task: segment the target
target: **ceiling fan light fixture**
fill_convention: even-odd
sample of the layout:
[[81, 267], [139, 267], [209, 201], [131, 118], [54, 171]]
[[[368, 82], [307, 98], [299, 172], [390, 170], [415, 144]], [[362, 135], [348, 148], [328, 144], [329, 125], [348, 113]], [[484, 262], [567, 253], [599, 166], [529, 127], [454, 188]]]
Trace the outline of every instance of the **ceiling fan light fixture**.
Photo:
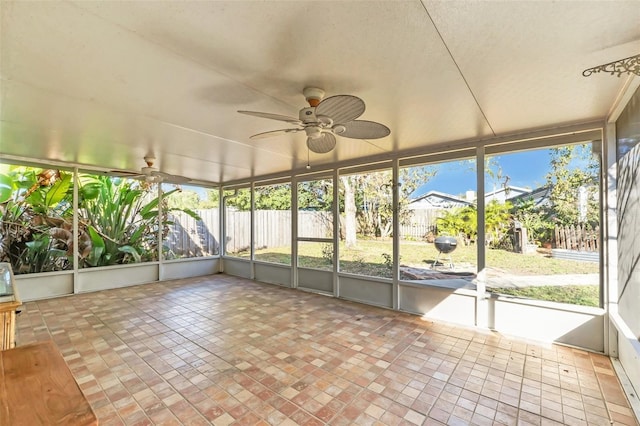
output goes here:
[[343, 133], [347, 130], [345, 126], [340, 124], [339, 124], [332, 127], [332, 131], [336, 134], [339, 135]]
[[315, 153], [322, 154], [327, 153], [331, 151], [335, 148], [336, 144], [336, 138], [330, 133], [323, 133], [321, 137], [315, 138], [307, 138], [307, 146], [309, 150]]
[[308, 138], [315, 139], [320, 138], [322, 135], [322, 129], [318, 126], [310, 126], [305, 128], [305, 132]]

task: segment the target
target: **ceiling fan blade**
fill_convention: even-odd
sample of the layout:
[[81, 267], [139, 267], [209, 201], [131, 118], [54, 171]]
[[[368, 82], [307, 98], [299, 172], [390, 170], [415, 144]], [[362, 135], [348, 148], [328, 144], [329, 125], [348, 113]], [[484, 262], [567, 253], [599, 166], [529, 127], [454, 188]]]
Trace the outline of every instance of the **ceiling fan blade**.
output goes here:
[[159, 178], [158, 181], [160, 183], [172, 183], [177, 184], [186, 183], [192, 180], [183, 176], [174, 175], [159, 171], [155, 171], [148, 175], [155, 178]]
[[331, 118], [335, 124], [344, 124], [354, 120], [361, 116], [365, 110], [365, 104], [363, 100], [355, 96], [349, 95], [335, 95], [327, 98], [321, 101], [316, 108], [315, 112], [316, 116], [326, 116]]
[[346, 130], [337, 134], [344, 137], [358, 139], [376, 139], [388, 136], [390, 133], [390, 129], [384, 125], [379, 123], [365, 120], [355, 120], [344, 124], [343, 125]]
[[243, 114], [269, 119], [287, 122], [293, 124], [301, 124], [301, 121], [297, 118], [278, 114], [266, 113], [264, 112], [246, 111], [239, 110], [238, 112]]
[[333, 150], [336, 144], [336, 139], [334, 135], [327, 132], [323, 132], [321, 136], [316, 138], [307, 138], [307, 146], [312, 152], [321, 154], [331, 152], [329, 151]]
[[138, 170], [138, 172], [134, 172], [123, 170], [110, 170], [108, 171], [101, 172], [101, 173], [107, 176], [114, 177], [124, 177], [128, 178], [130, 177], [134, 178], [139, 176], [141, 174]]
[[297, 132], [302, 130], [304, 129], [299, 129], [293, 128], [291, 129], [284, 129], [269, 131], [261, 133], [260, 133], [250, 136], [250, 139], [260, 139], [272, 137], [281, 135], [283, 134]]
[[162, 180], [163, 183], [176, 184], [185, 184], [191, 181], [192, 180], [183, 176], [172, 175]]

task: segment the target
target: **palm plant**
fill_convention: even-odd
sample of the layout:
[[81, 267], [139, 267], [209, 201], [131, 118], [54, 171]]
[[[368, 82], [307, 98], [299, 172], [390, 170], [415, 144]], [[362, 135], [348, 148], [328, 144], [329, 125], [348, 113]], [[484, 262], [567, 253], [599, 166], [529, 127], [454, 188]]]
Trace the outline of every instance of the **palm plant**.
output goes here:
[[511, 226], [511, 213], [512, 205], [509, 201], [502, 203], [492, 199], [487, 205], [485, 211], [485, 224], [487, 243], [492, 247], [497, 247], [502, 239], [506, 236]]
[[456, 236], [463, 239], [463, 240], [467, 246], [471, 241], [476, 239], [477, 233], [477, 212], [475, 206], [466, 206], [464, 207], [454, 208], [446, 210], [442, 216], [437, 219], [437, 229], [439, 235], [447, 235]]

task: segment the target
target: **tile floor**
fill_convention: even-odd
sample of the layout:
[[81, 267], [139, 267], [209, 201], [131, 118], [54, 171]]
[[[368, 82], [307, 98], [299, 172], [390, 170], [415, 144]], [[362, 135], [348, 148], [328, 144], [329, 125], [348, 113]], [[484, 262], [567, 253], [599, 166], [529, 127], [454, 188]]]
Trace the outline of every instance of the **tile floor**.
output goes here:
[[48, 339], [55, 341], [102, 425], [230, 425], [323, 425], [443, 425], [553, 425], [637, 425], [608, 357], [564, 347], [536, 344], [485, 331], [426, 321], [419, 317], [223, 275], [214, 275], [26, 303], [17, 321], [17, 346]]

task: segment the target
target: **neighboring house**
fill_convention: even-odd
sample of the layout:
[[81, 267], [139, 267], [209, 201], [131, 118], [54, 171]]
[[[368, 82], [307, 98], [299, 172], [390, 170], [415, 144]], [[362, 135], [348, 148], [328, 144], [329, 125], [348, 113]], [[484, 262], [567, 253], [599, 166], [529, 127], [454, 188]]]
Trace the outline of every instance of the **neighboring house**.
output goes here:
[[[465, 198], [446, 193], [437, 191], [430, 191], [410, 201], [409, 206], [410, 210], [444, 209], [468, 206], [476, 204], [476, 195], [474, 191], [467, 191]], [[514, 200], [533, 196], [535, 200], [539, 197], [545, 197], [548, 191], [546, 187], [540, 188], [533, 190], [526, 188], [512, 186], [508, 186], [485, 193], [485, 204], [495, 200], [501, 203], [508, 201], [514, 202]]]
[[510, 202], [514, 205], [522, 201], [525, 201], [531, 199], [534, 201], [534, 207], [539, 207], [549, 205], [550, 187], [548, 186], [544, 186], [529, 191], [525, 193], [519, 194], [509, 199]]
[[[442, 211], [453, 208], [459, 208], [476, 204], [476, 195], [474, 191], [467, 191], [465, 197], [461, 197], [446, 193], [437, 191], [430, 191], [410, 201], [408, 207], [413, 213], [413, 222], [422, 223], [429, 223], [433, 224], [435, 219], [440, 216]], [[546, 186], [537, 188], [533, 190], [520, 187], [510, 186], [506, 188], [501, 188], [485, 193], [485, 203], [487, 204], [492, 201], [497, 201], [501, 203], [508, 201], [515, 204], [522, 200], [533, 198], [536, 206], [541, 206], [549, 203], [549, 188]]]
[[461, 207], [463, 207], [474, 204], [476, 198], [469, 199], [462, 198], [449, 194], [437, 191], [430, 191], [417, 198], [410, 201], [408, 208], [411, 210], [437, 210]]
[[497, 201], [502, 204], [507, 201], [511, 201], [515, 198], [531, 192], [531, 189], [513, 186], [505, 186], [485, 193], [485, 203], [487, 204], [492, 201]]

